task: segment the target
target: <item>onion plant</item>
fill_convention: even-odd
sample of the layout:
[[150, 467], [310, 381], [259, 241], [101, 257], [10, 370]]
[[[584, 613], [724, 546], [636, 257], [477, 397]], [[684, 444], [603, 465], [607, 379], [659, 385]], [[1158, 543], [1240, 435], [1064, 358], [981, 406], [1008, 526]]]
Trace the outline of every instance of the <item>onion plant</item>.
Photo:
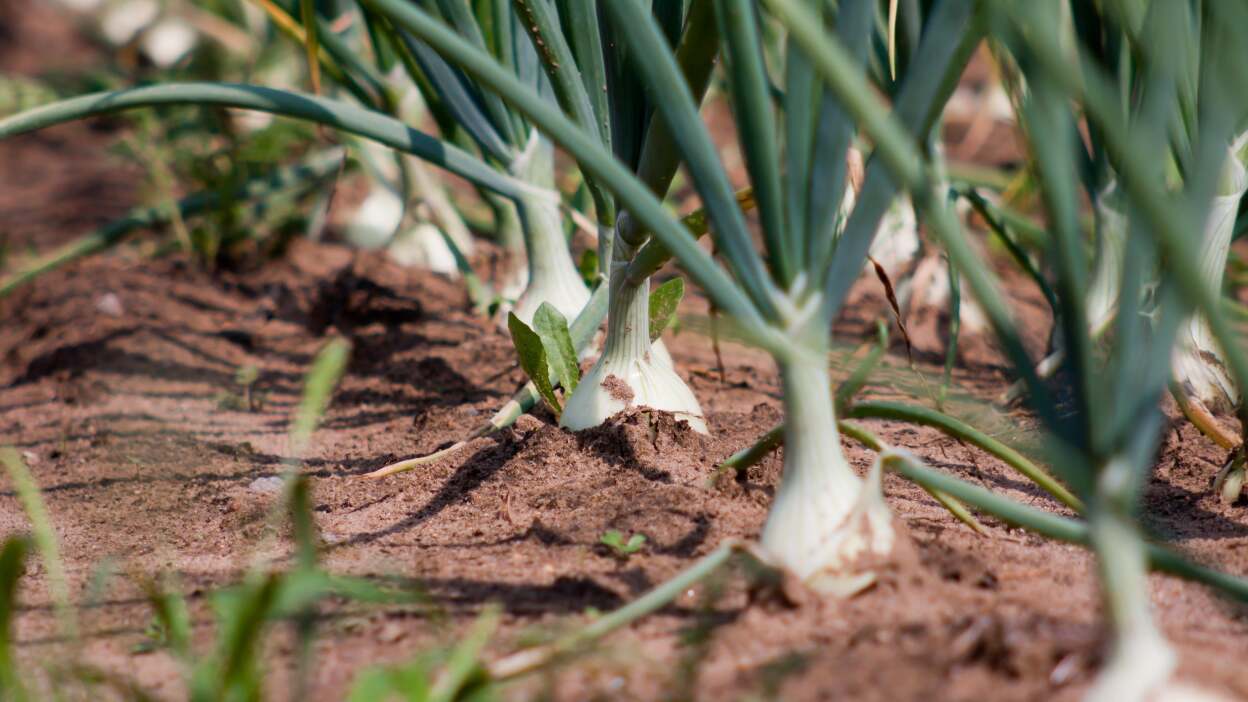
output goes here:
[[[475, 306], [484, 309], [489, 303], [490, 294], [466, 265], [474, 250], [472, 236], [443, 184], [434, 179], [420, 160], [395, 153], [373, 142], [360, 139], [355, 150], [369, 189], [366, 198], [349, 214], [344, 234], [353, 244], [372, 248], [384, 246], [395, 261], [452, 276], [461, 271], [466, 275]], [[378, 31], [365, 31], [360, 28], [374, 29], [353, 3], [339, 2], [330, 7], [298, 4], [290, 0], [246, 0], [241, 9], [257, 12], [307, 51], [309, 66], [315, 69], [314, 85], [341, 99], [360, 101], [363, 105], [398, 118], [409, 124], [423, 124], [429, 111], [420, 87], [424, 84], [402, 69], [386, 36]], [[291, 87], [291, 76], [282, 77], [297, 60], [289, 52], [265, 64], [273, 68], [263, 81], [271, 87]], [[318, 10], [353, 20], [341, 34], [333, 31]], [[245, 13], [235, 20], [247, 23], [253, 33], [266, 34], [266, 25]], [[323, 83], [318, 76], [322, 73], [329, 78]]]
[[[642, 406], [671, 412], [699, 432], [708, 431], [699, 402], [676, 371], [660, 339], [651, 343], [650, 276], [658, 266], [646, 264], [639, 255], [651, 236], [625, 209], [617, 220], [610, 249], [608, 326], [602, 355], [568, 398], [560, 418], [561, 426], [576, 430], [593, 427], [628, 406]], [[599, 26], [600, 42], [587, 42], [577, 59], [591, 68], [580, 72], [590, 93], [604, 93], [612, 99], [597, 104], [599, 123], [607, 126], [603, 133], [615, 153], [657, 197], [663, 198], [671, 184], [681, 159], [667, 122], [656, 116], [655, 103], [661, 96], [646, 93], [642, 75], [631, 70], [635, 48], [620, 37], [624, 24], [610, 14], [599, 23], [594, 12], [575, 8], [575, 3], [563, 3], [566, 19], [589, 33]], [[659, 1], [652, 10], [663, 31], [666, 47], [675, 52], [675, 58], [694, 103], [698, 103], [707, 89], [718, 50], [718, 33], [711, 1], [694, 0], [685, 12], [684, 3]], [[593, 67], [609, 65], [614, 68], [601, 83], [601, 70]], [[541, 2], [520, 3], [537, 9]]]
[[[1071, 402], [1060, 405], [1037, 375], [987, 269], [978, 262], [945, 202], [932, 191], [933, 173], [902, 128], [869, 96], [847, 102], [895, 178], [910, 190], [922, 214], [984, 305], [1005, 351], [1026, 384], [1028, 402], [1049, 432], [1050, 448], [1063, 477], [1085, 498], [1089, 542], [1097, 552], [1114, 642], [1108, 665], [1090, 693], [1090, 699], [1145, 699], [1166, 689], [1175, 658], [1151, 619], [1146, 574], [1148, 558], [1136, 516], [1138, 495], [1152, 465], [1163, 422], [1158, 408], [1178, 327], [1194, 305], [1204, 314], [1236, 380], [1248, 377], [1248, 363], [1218, 305], [1216, 291], [1202, 278], [1191, 238], [1207, 221], [1233, 136], [1248, 107], [1242, 97], [1244, 44], [1236, 34], [1248, 18], [1244, 7], [1215, 4], [1194, 9], [1182, 3], [1153, 3], [1138, 34], [1127, 33], [1133, 49], [1146, 59], [1146, 100], [1137, 111], [1081, 46], [1062, 42], [1058, 32], [1060, 7], [1014, 1], [985, 8], [999, 37], [1006, 38], [1030, 85], [1023, 113], [1036, 148], [1034, 154], [1050, 226], [1050, 245], [1067, 354], [1062, 361], [1073, 382]], [[1072, 97], [1098, 134], [1130, 205], [1115, 342], [1103, 355], [1095, 354], [1085, 312], [1090, 267], [1079, 231], [1079, 167], [1087, 161], [1071, 107]], [[766, 0], [830, 86], [843, 96], [856, 87], [848, 52], [819, 32], [813, 12], [794, 0]], [[1173, 186], [1162, 162], [1149, 154], [1149, 147], [1180, 134], [1181, 184]], [[1083, 18], [1102, 24], [1097, 31], [1122, 32], [1114, 14], [1098, 15], [1086, 6]], [[915, 463], [901, 457], [894, 462], [913, 468]], [[953, 487], [949, 481], [931, 481], [931, 485]]]
[[[406, 32], [365, 11], [345, 34], [338, 33], [315, 10], [316, 3], [300, 3], [295, 0], [259, 0], [276, 27], [308, 45], [314, 74], [322, 74], [340, 88], [340, 97], [322, 103], [372, 119], [385, 115], [414, 125], [415, 115], [404, 114], [401, 101], [408, 87], [416, 86], [442, 132], [442, 140], [415, 131], [421, 146], [393, 144], [400, 123], [390, 124], [391, 139], [383, 138], [369, 128], [345, 130], [449, 169], [496, 198], [491, 201], [499, 211], [500, 232], [521, 232], [526, 266], [505, 290], [519, 295], [515, 312], [526, 321], [544, 300], [571, 318], [581, 311], [590, 294], [574, 264], [565, 239], [559, 191], [555, 189], [553, 148], [526, 120]], [[493, 55], [534, 92], [552, 100], [558, 91], [541, 69], [542, 61], [509, 2], [499, 0], [480, 4], [475, 14], [463, 2], [430, 2], [427, 9], [479, 49]], [[286, 105], [259, 105], [266, 100], [231, 101], [222, 97], [222, 90], [260, 88], [219, 84], [165, 84], [149, 88], [146, 96], [161, 104], [216, 104], [303, 118], [341, 128], [331, 110], [290, 109], [295, 103], [293, 91], [271, 88], [267, 95], [284, 95]], [[151, 104], [120, 91], [121, 104], [107, 100], [78, 102], [75, 108], [78, 117]], [[601, 220], [614, 217], [611, 202], [595, 184], [588, 183]], [[381, 192], [372, 204], [392, 223], [396, 209], [394, 199]], [[420, 182], [400, 160], [403, 199]], [[430, 203], [434, 219], [447, 219], [451, 211], [436, 199]], [[362, 51], [360, 24], [367, 27], [371, 51]], [[355, 3], [346, 3], [341, 10], [351, 10]]]
[[[1106, 87], [1108, 73], [1086, 61], [1083, 46], [1073, 60], [1064, 58], [1056, 31], [1036, 31], [1039, 22], [1054, 21], [1042, 10], [1013, 7], [1009, 17], [1019, 62], [1034, 62], [1025, 113], [1034, 149], [1051, 225], [1054, 264], [1063, 311], [1062, 334], [1068, 349], [1065, 367], [1074, 380], [1075, 411], [1059, 418], [1051, 405], [1044, 411], [1069, 458], [1065, 477], [1086, 496], [1091, 540], [1097, 550], [1109, 617], [1115, 633], [1110, 659], [1089, 696], [1093, 699], [1144, 699], [1166, 688], [1176, 659], [1151, 619], [1144, 552], [1136, 515], [1139, 492], [1151, 469], [1163, 421], [1157, 405], [1170, 367], [1171, 351], [1194, 301], [1215, 318], [1206, 302], [1217, 294], [1210, 273], [1207, 266], [1193, 266], [1192, 250], [1218, 248], [1226, 207], [1219, 198], [1234, 197], [1233, 214], [1242, 191], [1238, 147], [1227, 148], [1244, 115], [1245, 101], [1226, 98], [1224, 86], [1244, 56], [1229, 46], [1240, 39], [1214, 16], [1180, 3], [1151, 5], [1136, 28], [1127, 16], [1084, 17], [1119, 35], [1142, 57], [1140, 103], [1137, 107]], [[1074, 116], [1067, 107], [1068, 92], [1082, 89], [1083, 106], [1106, 146], [1106, 155], [1128, 197], [1113, 342], [1103, 354], [1093, 354], [1093, 334], [1083, 308], [1089, 281], [1078, 229], [1077, 163], [1080, 156]], [[1171, 143], [1183, 176], [1177, 185], [1161, 159], [1144, 160], [1126, 151], [1125, 144], [1167, 143]], [[1072, 78], [1081, 60], [1089, 81], [1081, 87]], [[1191, 237], [1204, 233], [1198, 245], [1174, 240], [1177, 234]]]

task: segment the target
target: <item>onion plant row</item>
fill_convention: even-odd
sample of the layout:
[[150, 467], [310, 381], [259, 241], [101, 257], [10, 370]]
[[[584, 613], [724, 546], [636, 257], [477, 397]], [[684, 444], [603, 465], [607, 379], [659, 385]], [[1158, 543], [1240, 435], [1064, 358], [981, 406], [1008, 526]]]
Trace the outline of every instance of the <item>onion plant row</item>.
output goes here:
[[[1086, 543], [1096, 552], [1113, 650], [1089, 698], [1143, 700], [1169, 689], [1176, 658], [1150, 615], [1146, 571], [1159, 565], [1243, 597], [1248, 589], [1236, 578], [1197, 568], [1144, 539], [1139, 504], [1166, 424], [1161, 401], [1169, 388], [1194, 417], [1240, 407], [1248, 359], [1223, 310], [1218, 289], [1246, 178], [1248, 11], [1233, 3], [1164, 2], [1036, 3], [1023, 0], [909, 3], [901, 36], [881, 22], [888, 4], [870, 0], [711, 0], [587, 3], [557, 0], [361, 0], [349, 6], [368, 27], [374, 67], [335, 44], [338, 35], [313, 13], [301, 15], [299, 30], [315, 66], [323, 45], [345, 94], [332, 98], [255, 85], [200, 83], [156, 85], [71, 98], [0, 120], [0, 138], [100, 113], [171, 104], [224, 105], [309, 120], [410, 154], [466, 179], [495, 198], [499, 225], [520, 227], [528, 278], [508, 323], [532, 382], [475, 435], [498, 429], [545, 396], [571, 431], [596, 426], [631, 405], [669, 411], [705, 433], [705, 414], [653, 333], [650, 277], [672, 259], [748, 342], [770, 353], [781, 376], [784, 423], [728, 464], [737, 467], [783, 444], [783, 475], [754, 554], [819, 592], [845, 598], [869, 586], [903, 538], [882, 493], [881, 473], [890, 468], [926, 487], [952, 511], [976, 526], [964, 503], [1056, 538]], [[1015, 450], [929, 407], [857, 400], [866, 370], [835, 389], [828, 364], [830, 331], [885, 219], [904, 197], [977, 300], [1038, 424], [1055, 478]], [[1009, 223], [994, 224], [1054, 308], [1053, 353], [1036, 366], [988, 261], [974, 247], [951, 203], [962, 195], [983, 215], [993, 206], [976, 191], [950, 189], [936, 137], [942, 112], [976, 49], [986, 42], [1014, 79], [1014, 98], [1045, 223], [1039, 264], [1009, 238]], [[887, 445], [847, 419], [887, 418], [926, 424], [996, 455], [1078, 514], [1077, 522], [1037, 512], [927, 468], [913, 454]], [[571, 261], [555, 177], [554, 147], [569, 154], [590, 198], [602, 269], [592, 295]], [[750, 188], [738, 193], [699, 111], [719, 63]], [[438, 135], [421, 131], [374, 93], [385, 55], [401, 68], [434, 117]], [[682, 220], [664, 202], [682, 166], [703, 209]], [[880, 454], [864, 479], [852, 470], [842, 449], [841, 430]], [[604, 314], [608, 322], [600, 356], [582, 379], [576, 359], [589, 351]], [[867, 155], [860, 183], [849, 182], [855, 148]], [[1091, 202], [1095, 229], [1090, 242], [1081, 214]], [[417, 466], [416, 460], [383, 470], [384, 475]], [[709, 232], [712, 252], [698, 243]]]

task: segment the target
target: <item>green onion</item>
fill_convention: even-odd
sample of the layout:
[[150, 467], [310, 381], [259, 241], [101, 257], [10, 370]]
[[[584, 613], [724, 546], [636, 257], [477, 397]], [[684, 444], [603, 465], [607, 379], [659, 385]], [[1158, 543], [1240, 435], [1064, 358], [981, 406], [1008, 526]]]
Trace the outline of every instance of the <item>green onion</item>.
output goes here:
[[[1204, 314], [1197, 314], [1184, 323], [1179, 333], [1172, 366], [1175, 382], [1190, 397], [1199, 401], [1214, 412], [1230, 412], [1240, 403], [1240, 394], [1224, 360], [1224, 355]], [[1204, 225], [1199, 254], [1201, 275], [1213, 290], [1220, 291], [1240, 201], [1248, 190], [1248, 132], [1244, 132], [1229, 149], [1219, 185]]]
[[[700, 403], [677, 372], [661, 339], [651, 337], [649, 275], [633, 278], [629, 273], [649, 235], [636, 225], [636, 220], [624, 210], [616, 222], [610, 270], [608, 327], [602, 355], [570, 396], [561, 418], [561, 425], [574, 431], [599, 425], [609, 417], [629, 407], [641, 406], [670, 412], [700, 433], [708, 433]], [[696, 102], [706, 91], [717, 51], [717, 36], [711, 1], [697, 0], [689, 9], [674, 57]], [[639, 178], [656, 196], [664, 196], [679, 166], [679, 153], [665, 121], [652, 117], [633, 168]], [[629, 89], [643, 91], [640, 75], [628, 76], [636, 84]]]

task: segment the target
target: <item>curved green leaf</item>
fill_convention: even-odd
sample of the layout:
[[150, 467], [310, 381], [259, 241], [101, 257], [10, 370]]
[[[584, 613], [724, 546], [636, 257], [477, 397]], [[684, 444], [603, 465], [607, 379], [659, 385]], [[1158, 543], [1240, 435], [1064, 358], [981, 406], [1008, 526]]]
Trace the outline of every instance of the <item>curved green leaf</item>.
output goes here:
[[163, 85], [94, 93], [46, 105], [0, 120], [0, 139], [83, 118], [138, 108], [179, 104], [208, 104], [254, 110], [316, 122], [375, 141], [426, 160], [487, 189], [513, 199], [538, 194], [546, 197], [550, 193], [503, 174], [462, 149], [414, 129], [391, 117], [345, 103], [302, 93], [250, 85], [226, 83], [172, 83]]
[[522, 368], [536, 388], [539, 394], [549, 405], [556, 415], [560, 414], [561, 406], [551, 383], [548, 359], [540, 336], [513, 313], [508, 313], [507, 325]]

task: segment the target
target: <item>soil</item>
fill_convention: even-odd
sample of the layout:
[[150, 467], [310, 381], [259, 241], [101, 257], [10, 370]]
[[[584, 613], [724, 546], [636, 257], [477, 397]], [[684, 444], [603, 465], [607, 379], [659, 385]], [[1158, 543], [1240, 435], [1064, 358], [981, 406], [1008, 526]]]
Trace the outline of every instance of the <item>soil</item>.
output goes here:
[[[292, 543], [266, 526], [277, 496], [271, 486], [292, 456], [287, 435], [303, 377], [316, 351], [334, 335], [353, 342], [349, 368], [301, 463], [311, 481], [324, 565], [333, 572], [394, 581], [428, 595], [421, 607], [327, 604], [316, 644], [313, 700], [341, 699], [358, 670], [450, 643], [491, 603], [502, 607], [502, 624], [486, 655], [505, 655], [538, 634], [565, 630], [638, 597], [729, 539], [756, 539], [779, 478], [780, 451], [736, 479], [713, 481], [717, 464], [773, 427], [781, 418], [777, 373], [763, 353], [725, 342], [722, 375], [709, 339], [689, 331], [669, 337], [668, 348], [708, 415], [709, 438], [664, 415], [634, 410], [586, 433], [564, 432], [545, 409], [431, 466], [380, 481], [360, 477], [388, 463], [449, 445], [482, 422], [522, 381], [509, 341], [494, 323], [471, 313], [461, 285], [331, 243], [296, 242], [285, 258], [252, 271], [207, 273], [177, 256], [151, 260], [115, 253], [78, 262], [0, 300], [0, 443], [21, 451], [43, 491], [61, 545], [85, 641], [77, 655], [165, 700], [185, 697], [178, 665], [165, 651], [139, 652], [152, 617], [139, 583], [163, 573], [190, 599], [200, 645], [211, 639], [208, 592], [239, 580], [254, 563], [287, 566]], [[789, 600], [752, 589], [739, 571], [709, 582], [557, 670], [505, 688], [514, 699], [1078, 700], [1103, 658], [1102, 616], [1092, 559], [1079, 547], [1053, 543], [985, 517], [988, 536], [975, 535], [913, 484], [889, 474], [884, 489], [905, 536], [902, 556], [876, 585], [849, 601]], [[89, 124], [0, 143], [0, 227], [41, 250], [133, 203], [124, 168], [104, 155], [116, 133]], [[1248, 576], [1248, 518], [1243, 505], [1223, 506], [1208, 486], [1223, 456], [1184, 422], [1169, 429], [1146, 494], [1147, 526], [1197, 559]], [[1159, 621], [1181, 655], [1180, 677], [1248, 699], [1248, 615], [1200, 586], [1157, 574], [1151, 581]], [[929, 464], [1033, 506], [1064, 514], [1062, 507], [994, 459], [929, 429], [892, 422], [865, 422], [888, 443], [909, 448]], [[956, 370], [952, 410], [1008, 442], [1027, 444], [1029, 418], [991, 403], [1010, 382], [991, 344], [969, 338]], [[944, 343], [936, 313], [910, 324], [913, 350], [896, 343], [865, 395], [927, 402], [939, 381]], [[73, 647], [59, 636], [43, 570], [33, 566], [21, 589], [16, 635], [23, 658], [37, 665]], [[864, 276], [837, 327], [836, 376], [848, 374], [854, 349], [888, 311], [879, 282]], [[1005, 288], [1038, 353], [1047, 324], [1040, 294], [1011, 272]], [[292, 651], [284, 624], [265, 655], [274, 694], [288, 690]], [[8, 484], [0, 495], [0, 537], [26, 530], [26, 519]], [[641, 550], [624, 558], [598, 542], [607, 529], [646, 535]], [[873, 455], [845, 440], [851, 464], [864, 473]], [[254, 385], [241, 387], [235, 374], [249, 365], [259, 372]], [[686, 313], [706, 311], [697, 297], [685, 302]], [[0, 17], [13, 17], [11, 1], [0, 3]], [[15, 165], [39, 161], [35, 174]]]

